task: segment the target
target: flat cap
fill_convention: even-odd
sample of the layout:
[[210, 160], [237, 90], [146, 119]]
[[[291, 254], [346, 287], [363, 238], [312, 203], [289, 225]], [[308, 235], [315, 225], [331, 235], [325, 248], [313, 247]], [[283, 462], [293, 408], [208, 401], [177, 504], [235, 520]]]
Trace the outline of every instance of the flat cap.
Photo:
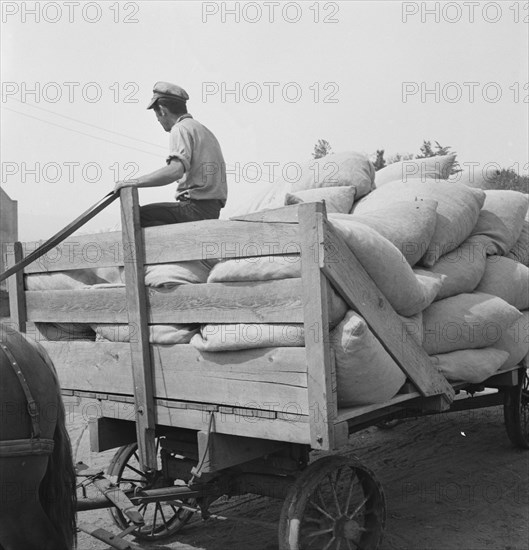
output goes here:
[[179, 86], [171, 83], [165, 82], [158, 82], [154, 85], [153, 92], [153, 96], [147, 108], [148, 109], [153, 108], [156, 102], [161, 98], [165, 98], [180, 101], [185, 103], [189, 98], [189, 96], [185, 90]]

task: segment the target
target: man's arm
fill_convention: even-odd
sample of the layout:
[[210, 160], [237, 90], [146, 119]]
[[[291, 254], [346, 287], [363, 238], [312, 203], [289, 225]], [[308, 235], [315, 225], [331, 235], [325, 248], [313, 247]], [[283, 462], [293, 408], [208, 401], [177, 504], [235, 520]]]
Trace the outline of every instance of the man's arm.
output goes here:
[[149, 174], [141, 176], [137, 178], [129, 180], [123, 180], [116, 182], [114, 189], [114, 193], [117, 193], [122, 187], [136, 187], [138, 188], [163, 186], [167, 185], [182, 178], [185, 171], [184, 167], [181, 161], [177, 159], [171, 159], [171, 162], [167, 165]]

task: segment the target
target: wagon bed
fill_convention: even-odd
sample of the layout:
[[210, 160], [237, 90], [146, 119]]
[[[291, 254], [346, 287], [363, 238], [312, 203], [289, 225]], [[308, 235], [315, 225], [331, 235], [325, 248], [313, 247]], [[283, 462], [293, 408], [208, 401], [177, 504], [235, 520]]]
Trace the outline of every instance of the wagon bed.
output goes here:
[[[41, 341], [56, 366], [65, 400], [91, 418], [91, 447], [94, 452], [137, 443], [139, 465], [145, 473], [160, 470], [157, 442], [163, 437], [166, 451], [184, 458], [184, 467], [200, 462], [198, 476], [223, 472], [239, 467], [238, 478], [246, 481], [229, 485], [230, 491], [282, 495], [288, 492], [271, 483], [269, 475], [288, 477], [289, 487], [307, 465], [309, 450], [337, 450], [347, 442], [349, 434], [384, 420], [500, 404], [510, 394], [514, 416], [519, 404], [513, 393], [522, 383], [522, 370], [515, 370], [495, 376], [482, 385], [450, 384], [433, 366], [419, 342], [409, 335], [401, 319], [328, 221], [323, 203], [302, 204], [243, 216], [229, 221], [212, 220], [140, 229], [137, 190], [125, 189], [121, 191], [123, 231], [75, 237], [65, 240], [53, 255], [43, 256], [10, 279], [10, 304], [12, 319], [22, 331], [30, 330], [32, 323], [128, 323], [136, 337], [130, 343], [77, 341], [59, 342]], [[379, 341], [407, 376], [407, 382], [395, 397], [385, 403], [338, 409], [335, 362], [329, 340], [328, 299], [332, 287], [366, 322]], [[242, 258], [299, 253], [302, 267], [301, 278], [247, 283], [211, 283], [184, 285], [162, 293], [147, 290], [143, 283], [144, 266], [204, 259]], [[303, 323], [306, 347], [282, 347], [205, 353], [188, 344], [170, 346], [149, 344], [148, 323]], [[25, 292], [23, 274], [124, 266], [127, 288]], [[37, 243], [15, 244], [8, 259], [12, 265], [21, 260]], [[165, 472], [172, 479], [186, 478], [172, 458]], [[468, 397], [486, 387], [504, 391]], [[520, 419], [511, 419], [511, 432], [520, 431]], [[285, 541], [283, 548], [298, 548]]]

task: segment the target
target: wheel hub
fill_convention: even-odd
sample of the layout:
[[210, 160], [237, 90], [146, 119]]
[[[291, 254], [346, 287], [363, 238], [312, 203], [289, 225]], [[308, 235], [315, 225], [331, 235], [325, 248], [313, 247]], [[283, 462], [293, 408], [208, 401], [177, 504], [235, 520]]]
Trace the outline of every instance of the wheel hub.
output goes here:
[[334, 535], [339, 539], [357, 540], [362, 531], [362, 526], [358, 522], [343, 515], [335, 521], [334, 530]]

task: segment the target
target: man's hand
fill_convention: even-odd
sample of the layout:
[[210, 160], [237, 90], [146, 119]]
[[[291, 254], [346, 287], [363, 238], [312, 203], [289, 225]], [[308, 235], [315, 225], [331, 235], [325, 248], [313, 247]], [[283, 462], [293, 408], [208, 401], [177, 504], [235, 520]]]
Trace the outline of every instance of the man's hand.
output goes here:
[[136, 186], [137, 180], [120, 180], [115, 183], [115, 186], [113, 192], [118, 194], [120, 190], [124, 187], [131, 187]]

